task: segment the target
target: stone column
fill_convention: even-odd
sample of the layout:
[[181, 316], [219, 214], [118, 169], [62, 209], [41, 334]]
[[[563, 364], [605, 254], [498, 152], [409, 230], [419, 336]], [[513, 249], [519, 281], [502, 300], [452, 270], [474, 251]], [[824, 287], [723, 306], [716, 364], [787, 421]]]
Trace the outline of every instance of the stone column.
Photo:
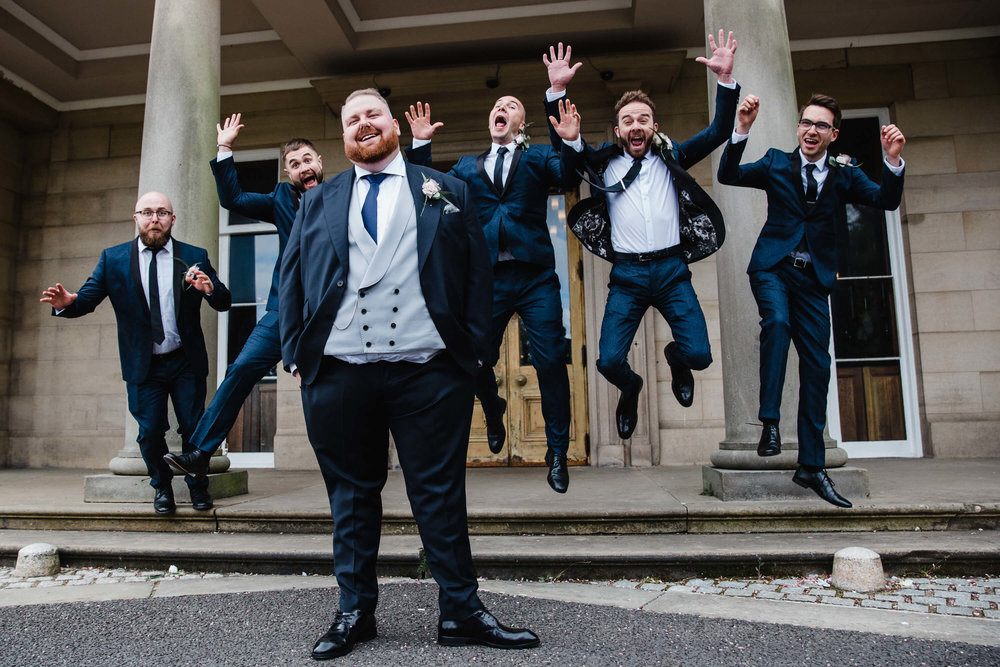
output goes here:
[[[220, 0], [157, 0], [155, 4], [147, 84], [138, 194], [156, 190], [167, 195], [173, 206], [176, 217], [173, 235], [180, 240], [207, 249], [212, 262], [218, 263], [218, 199], [208, 163], [215, 155], [215, 126], [219, 117], [220, 42]], [[138, 426], [126, 408], [124, 447], [110, 463], [111, 472], [120, 475], [147, 475], [136, 441]], [[202, 318], [210, 369], [207, 381], [209, 398], [216, 388], [217, 329], [218, 318], [215, 310], [203, 305]], [[229, 468], [229, 458], [218, 454], [212, 459], [211, 472], [222, 472]], [[176, 419], [173, 414], [168, 440], [172, 449], [179, 449], [179, 439], [176, 435]], [[85, 496], [93, 496], [95, 488], [88, 478]]]
[[[760, 435], [759, 406], [759, 315], [749, 285], [746, 269], [753, 248], [766, 216], [766, 197], [763, 191], [721, 185], [715, 180], [712, 195], [726, 219], [726, 242], [717, 255], [717, 266], [726, 429], [726, 438], [710, 459], [716, 468], [746, 470], [796, 468], [797, 446], [795, 429], [798, 392], [798, 361], [793, 348], [790, 352], [781, 413], [783, 453], [777, 457], [763, 458], [756, 456], [756, 446]], [[741, 95], [754, 94], [760, 97], [761, 105], [743, 160], [756, 160], [772, 145], [790, 151], [796, 144], [797, 103], [783, 0], [746, 0], [736, 3], [725, 0], [704, 0], [705, 25], [716, 36], [719, 28], [733, 29], [738, 43], [735, 77], [741, 85]], [[843, 466], [847, 453], [828, 438], [827, 463], [829, 467]], [[715, 109], [715, 76], [709, 72], [709, 108]], [[713, 174], [717, 171], [722, 152], [722, 147], [713, 154]]]

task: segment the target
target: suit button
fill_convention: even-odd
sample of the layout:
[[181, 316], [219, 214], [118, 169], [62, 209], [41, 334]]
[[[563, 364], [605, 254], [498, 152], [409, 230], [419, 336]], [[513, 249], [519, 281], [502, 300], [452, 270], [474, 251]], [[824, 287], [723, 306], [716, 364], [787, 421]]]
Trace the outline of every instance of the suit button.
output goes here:
[[399, 293], [399, 289], [397, 288], [396, 290], [395, 288], [393, 294], [398, 295]]
[[361, 311], [361, 315], [362, 313], [363, 315], [367, 313], [367, 310], [366, 309], [362, 309]]
[[336, 285], [338, 288], [342, 288], [344, 285], [344, 281], [342, 280], [338, 280], [336, 284]]
[[396, 323], [391, 323], [391, 328], [396, 328]]
[[369, 347], [370, 348], [372, 344], [371, 342], [366, 342], [366, 347]]
[[398, 312], [398, 307], [393, 307], [393, 312]]
[[389, 343], [390, 346], [394, 346], [394, 344], [395, 344], [393, 340], [390, 340]]
[[364, 291], [360, 291], [359, 293], [359, 297], [362, 298], [364, 298], [366, 294]]
[[364, 331], [366, 331], [370, 328], [369, 327], [368, 325], [364, 325], [363, 328]]

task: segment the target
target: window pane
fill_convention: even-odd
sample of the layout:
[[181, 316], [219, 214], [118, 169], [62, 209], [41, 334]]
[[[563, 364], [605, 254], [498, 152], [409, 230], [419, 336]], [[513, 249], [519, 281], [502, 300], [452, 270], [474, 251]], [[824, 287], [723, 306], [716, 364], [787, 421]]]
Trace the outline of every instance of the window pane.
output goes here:
[[[241, 188], [246, 192], [269, 193], [273, 191], [278, 181], [279, 173], [279, 164], [277, 159], [238, 162], [237, 167]], [[246, 217], [234, 211], [229, 211], [229, 225], [252, 224], [259, 222]]]
[[846, 208], [846, 220], [841, 222], [845, 225], [838, 233], [838, 237], [845, 236], [844, 242], [838, 242], [838, 271], [840, 277], [871, 276], [878, 275], [882, 276], [891, 274], [886, 233], [885, 215], [883, 211], [866, 206], [856, 206], [848, 204]]
[[279, 242], [277, 234], [234, 235], [230, 237], [230, 261], [228, 286], [231, 292], [234, 304], [252, 304], [265, 305], [269, 295], [274, 266], [278, 258]]
[[898, 349], [892, 278], [879, 278], [844, 281], [838, 281], [831, 296], [835, 350], [836, 358], [850, 359], [899, 356]]

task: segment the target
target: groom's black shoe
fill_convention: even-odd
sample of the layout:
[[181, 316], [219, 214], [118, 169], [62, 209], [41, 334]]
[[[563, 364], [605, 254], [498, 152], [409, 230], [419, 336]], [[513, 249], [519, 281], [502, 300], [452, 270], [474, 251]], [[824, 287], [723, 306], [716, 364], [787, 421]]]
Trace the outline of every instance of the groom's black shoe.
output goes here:
[[777, 455], [781, 453], [781, 445], [779, 429], [777, 424], [772, 424], [764, 423], [757, 450], [758, 455], [762, 457], [768, 457]]
[[494, 648], [509, 649], [520, 649], [536, 647], [540, 642], [538, 636], [530, 630], [510, 628], [501, 624], [488, 610], [482, 609], [465, 619], [458, 621], [439, 620], [438, 643], [443, 646], [465, 646], [471, 644], [478, 644]]
[[616, 424], [619, 437], [624, 440], [631, 437], [636, 427], [638, 417], [637, 412], [638, 400], [643, 384], [642, 378], [638, 376], [638, 381], [633, 390], [627, 392], [623, 391], [619, 400], [616, 411]]
[[487, 439], [489, 448], [492, 453], [497, 454], [501, 451], [505, 442], [506, 434], [503, 417], [506, 410], [507, 404], [506, 400], [502, 398], [498, 398], [500, 408], [498, 412], [492, 415], [486, 415], [486, 419]]
[[153, 506], [155, 512], [159, 515], [170, 515], [174, 513], [176, 508], [173, 491], [169, 481], [162, 487], [155, 489]]
[[664, 354], [670, 368], [672, 377], [671, 387], [676, 399], [682, 407], [691, 407], [693, 402], [695, 382], [691, 370], [686, 367], [670, 363], [670, 352], [672, 348], [676, 347], [676, 342], [671, 342], [664, 347]]
[[376, 623], [374, 614], [357, 611], [351, 612], [338, 612], [333, 623], [330, 628], [314, 645], [311, 655], [314, 660], [327, 660], [345, 655], [351, 651], [355, 644], [373, 639], [377, 637]]
[[799, 467], [793, 476], [792, 481], [803, 488], [811, 488], [819, 497], [828, 502], [839, 507], [846, 508], [852, 507], [852, 503], [838, 494], [834, 489], [834, 484], [824, 469], [814, 472], [807, 471], [804, 467]]
[[211, 455], [198, 448], [189, 452], [178, 455], [171, 453], [165, 454], [163, 458], [175, 472], [201, 477], [207, 476]]
[[558, 493], [566, 493], [568, 489], [569, 479], [568, 468], [566, 454], [556, 453], [549, 449], [546, 454], [545, 462], [549, 469], [547, 476], [548, 483], [552, 489]]

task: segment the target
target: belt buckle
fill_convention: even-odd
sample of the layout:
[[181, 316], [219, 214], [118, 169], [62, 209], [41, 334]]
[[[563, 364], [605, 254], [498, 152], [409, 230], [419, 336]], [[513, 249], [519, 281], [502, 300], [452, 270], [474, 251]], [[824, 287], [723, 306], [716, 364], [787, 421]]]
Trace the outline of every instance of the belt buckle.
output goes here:
[[806, 268], [809, 262], [800, 257], [793, 257], [793, 263], [792, 261], [794, 267], [800, 269]]

